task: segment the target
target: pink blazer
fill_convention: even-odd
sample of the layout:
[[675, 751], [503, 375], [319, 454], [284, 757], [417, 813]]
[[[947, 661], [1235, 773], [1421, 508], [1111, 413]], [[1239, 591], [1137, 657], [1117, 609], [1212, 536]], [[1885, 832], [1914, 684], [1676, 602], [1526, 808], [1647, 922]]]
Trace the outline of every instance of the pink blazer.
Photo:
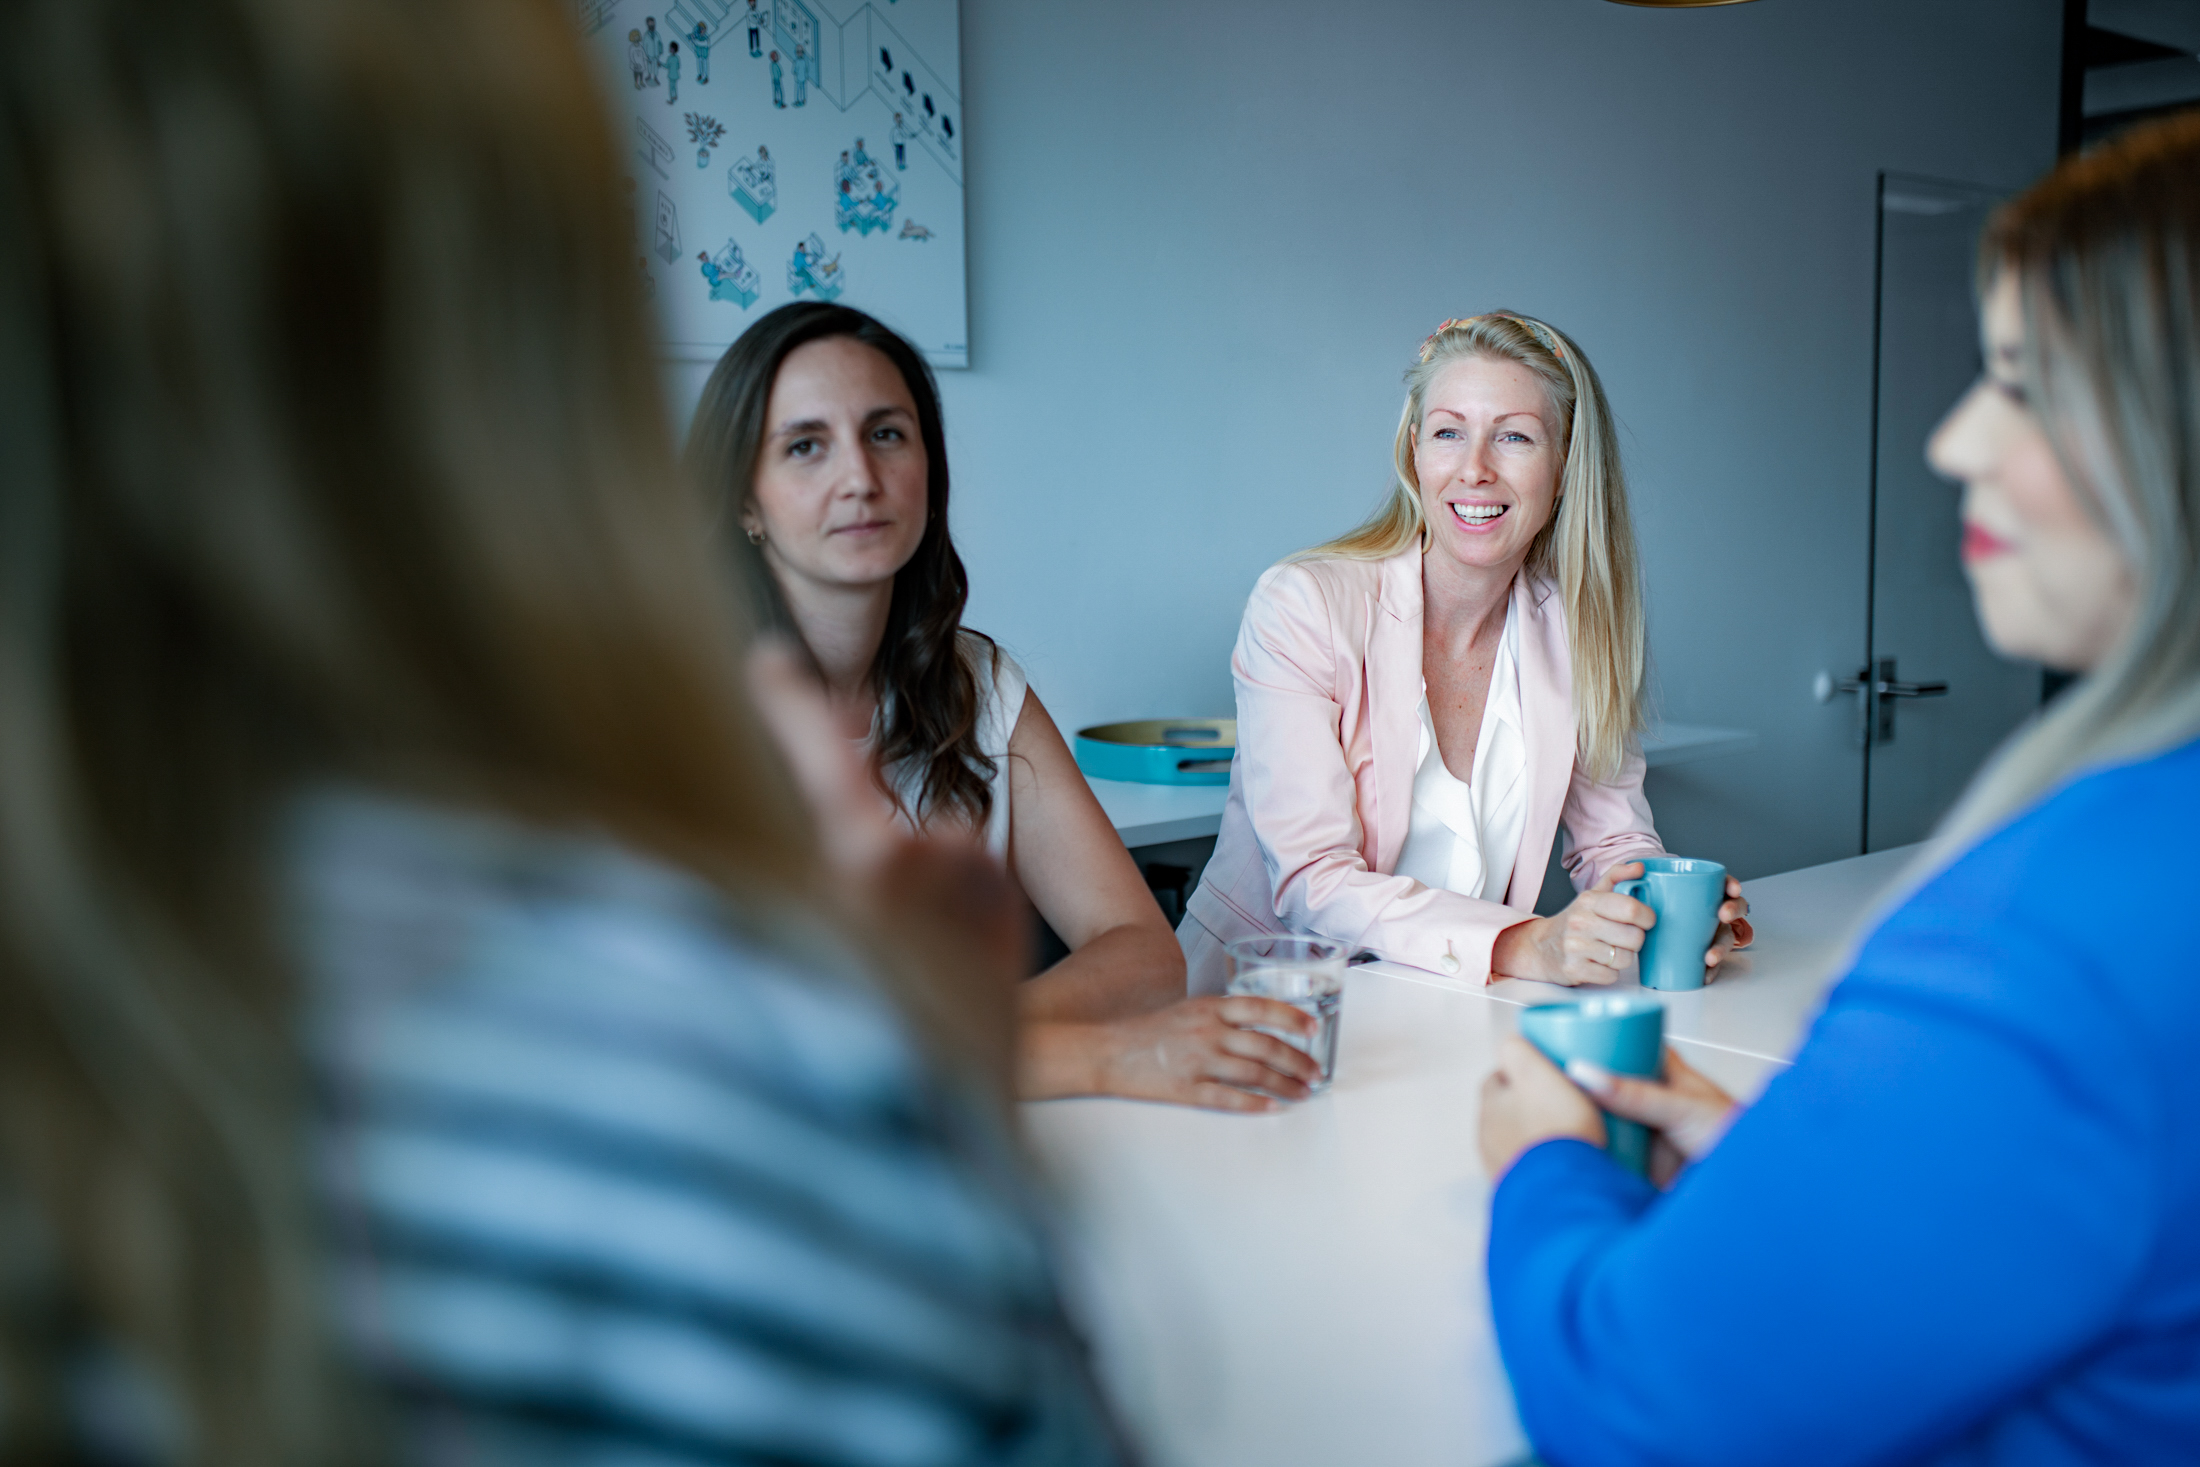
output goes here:
[[1416, 549], [1379, 562], [1325, 559], [1284, 563], [1264, 573], [1249, 600], [1232, 660], [1239, 739], [1217, 845], [1180, 928], [1192, 993], [1220, 992], [1227, 975], [1221, 944], [1244, 936], [1288, 931], [1325, 936], [1388, 959], [1473, 982], [1487, 982], [1496, 935], [1533, 914], [1555, 832], [1562, 821], [1568, 836], [1563, 863], [1578, 891], [1618, 863], [1663, 851], [1641, 790], [1645, 761], [1632, 747], [1615, 781], [1601, 784], [1578, 772], [1563, 598], [1550, 580], [1516, 579], [1508, 614], [1519, 620], [1519, 678], [1527, 757], [1528, 816], [1518, 852], [1487, 854], [1492, 866], [1510, 860], [1511, 878], [1503, 904], [1427, 887], [1393, 872], [1408, 833], [1418, 752], [1423, 653], [1421, 555]]

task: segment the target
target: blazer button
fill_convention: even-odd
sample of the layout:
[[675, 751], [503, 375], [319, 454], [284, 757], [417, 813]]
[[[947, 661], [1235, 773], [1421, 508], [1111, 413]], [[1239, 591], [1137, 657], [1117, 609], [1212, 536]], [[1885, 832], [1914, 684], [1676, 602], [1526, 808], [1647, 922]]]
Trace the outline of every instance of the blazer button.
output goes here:
[[1453, 954], [1448, 952], [1439, 959], [1439, 967], [1448, 974], [1457, 974], [1461, 968], [1460, 960]]

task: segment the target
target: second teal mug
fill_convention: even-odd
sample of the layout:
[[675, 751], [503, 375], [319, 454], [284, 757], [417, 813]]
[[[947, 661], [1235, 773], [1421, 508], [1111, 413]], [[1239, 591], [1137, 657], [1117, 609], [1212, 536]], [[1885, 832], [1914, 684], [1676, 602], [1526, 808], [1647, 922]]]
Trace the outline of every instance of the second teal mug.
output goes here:
[[[1658, 1078], [1662, 1065], [1663, 1006], [1656, 998], [1620, 993], [1580, 1001], [1531, 1006], [1520, 1015], [1519, 1032], [1563, 1070], [1569, 1059], [1584, 1059], [1616, 1074], [1645, 1078]], [[1607, 1152], [1618, 1163], [1639, 1175], [1647, 1175], [1652, 1135], [1644, 1125], [1606, 1114]]]
[[1642, 858], [1645, 874], [1640, 878], [1615, 882], [1613, 891], [1648, 904], [1658, 914], [1639, 956], [1639, 977], [1643, 987], [1664, 991], [1697, 990], [1705, 985], [1705, 955], [1717, 930], [1717, 913], [1725, 894], [1726, 869], [1722, 864], [1698, 859], [1666, 856]]

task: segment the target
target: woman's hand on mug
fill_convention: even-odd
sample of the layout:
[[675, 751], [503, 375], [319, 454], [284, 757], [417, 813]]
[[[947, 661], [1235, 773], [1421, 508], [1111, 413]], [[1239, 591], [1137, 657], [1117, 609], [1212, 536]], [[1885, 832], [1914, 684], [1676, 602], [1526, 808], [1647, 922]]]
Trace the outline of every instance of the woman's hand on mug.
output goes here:
[[1726, 899], [1718, 910], [1719, 923], [1712, 947], [1706, 952], [1707, 982], [1716, 978], [1718, 967], [1730, 952], [1745, 949], [1754, 941], [1753, 927], [1747, 919], [1749, 904], [1742, 894], [1739, 881], [1729, 874], [1725, 880]]
[[1739, 1113], [1739, 1104], [1714, 1082], [1686, 1063], [1670, 1045], [1664, 1051], [1664, 1080], [1657, 1081], [1618, 1075], [1579, 1058], [1567, 1064], [1565, 1073], [1605, 1110], [1650, 1127], [1656, 1134], [1651, 1160], [1651, 1180], [1661, 1187], [1668, 1186], [1685, 1164], [1699, 1160], [1716, 1146]]
[[1525, 1151], [1550, 1139], [1571, 1138], [1602, 1148], [1608, 1138], [1603, 1118], [1596, 1105], [1531, 1043], [1517, 1035], [1507, 1038], [1499, 1050], [1497, 1066], [1482, 1085], [1478, 1126], [1478, 1143], [1485, 1170], [1493, 1186]]
[[1628, 862], [1609, 870], [1595, 886], [1583, 892], [1561, 913], [1516, 924], [1502, 931], [1492, 949], [1492, 976], [1528, 978], [1572, 986], [1609, 984], [1630, 971], [1657, 916], [1647, 904], [1612, 891], [1613, 883], [1643, 875], [1640, 862]]
[[1028, 1098], [1067, 1094], [1105, 1094], [1239, 1112], [1266, 1112], [1307, 1097], [1320, 1069], [1316, 1061], [1303, 1051], [1251, 1025], [1312, 1038], [1315, 1019], [1289, 1004], [1249, 996], [1211, 996], [1186, 999], [1149, 1012], [1096, 1023], [1040, 1023], [1025, 1028], [1022, 1093]]

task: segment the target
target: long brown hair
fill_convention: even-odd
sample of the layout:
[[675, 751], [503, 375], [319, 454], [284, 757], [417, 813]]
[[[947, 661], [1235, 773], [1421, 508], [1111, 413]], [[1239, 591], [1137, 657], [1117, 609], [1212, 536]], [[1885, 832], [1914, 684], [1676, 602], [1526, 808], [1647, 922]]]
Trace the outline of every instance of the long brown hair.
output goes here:
[[738, 516], [752, 495], [755, 472], [768, 432], [767, 411], [779, 369], [789, 355], [811, 341], [844, 336], [876, 349], [893, 364], [911, 393], [928, 466], [928, 522], [914, 556], [895, 575], [886, 627], [870, 673], [880, 704], [873, 765], [882, 790], [899, 805], [905, 804], [891, 776], [900, 767], [918, 771], [916, 808], [907, 812], [920, 823], [943, 811], [982, 831], [990, 814], [995, 763], [976, 738], [981, 696], [971, 657], [997, 655], [991, 640], [960, 624], [969, 591], [966, 573], [948, 532], [949, 473], [938, 393], [929, 365], [904, 338], [862, 311], [834, 304], [795, 301], [755, 321], [725, 353], [707, 381], [691, 426], [687, 452], [691, 475], [714, 500], [721, 540], [759, 595], [757, 613], [774, 628], [801, 639], [764, 558], [739, 530]]
[[2027, 393], [2074, 489], [2123, 551], [2139, 593], [2133, 623], [2117, 647], [1987, 766], [1930, 847], [1920, 871], [1939, 866], [2068, 780], [2090, 769], [2145, 757], [2200, 737], [2200, 116], [2190, 113], [2134, 129], [2059, 167], [1994, 215], [1980, 241], [1979, 287], [1982, 297], [2004, 274], [2016, 280], [2024, 324]]
[[[668, 441], [618, 193], [618, 156], [565, 8], [539, 0], [31, 0], [10, 10], [0, 72], [0, 1143], [10, 1284], [0, 1298], [10, 1460], [57, 1454], [60, 1362], [77, 1319], [150, 1365], [188, 1412], [191, 1459], [254, 1467], [334, 1461], [359, 1449], [332, 1346], [304, 1163], [305, 1112], [289, 956], [275, 926], [272, 832], [295, 790], [342, 777], [613, 834], [712, 877], [729, 892], [800, 905], [819, 885], [810, 831], [740, 690], [741, 621]], [[44, 1241], [49, 1289], [21, 1288], [24, 1236]]]
[[1557, 437], [1566, 446], [1556, 511], [1531, 545], [1524, 570], [1558, 581], [1566, 614], [1578, 760], [1592, 778], [1612, 779], [1642, 724], [1645, 641], [1640, 572], [1617, 436], [1598, 374], [1577, 344], [1546, 323], [1507, 310], [1444, 323], [1424, 343], [1416, 363], [1405, 373], [1407, 394], [1393, 445], [1393, 480], [1384, 502], [1371, 518], [1345, 535], [1301, 555], [1384, 560], [1416, 546], [1426, 549], [1425, 523], [1413, 454], [1427, 390], [1444, 368], [1459, 360], [1481, 357], [1518, 363], [1539, 379], [1558, 419]]

